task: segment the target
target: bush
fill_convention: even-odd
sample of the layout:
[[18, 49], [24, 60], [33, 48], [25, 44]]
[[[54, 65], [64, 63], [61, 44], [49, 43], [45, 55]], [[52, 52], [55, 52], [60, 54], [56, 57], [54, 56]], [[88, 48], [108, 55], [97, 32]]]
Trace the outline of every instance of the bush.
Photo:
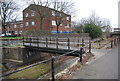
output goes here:
[[92, 39], [95, 38], [99, 37], [103, 34], [102, 33], [101, 29], [97, 26], [93, 24], [85, 24], [84, 27], [84, 31], [85, 33], [89, 33], [89, 34]]

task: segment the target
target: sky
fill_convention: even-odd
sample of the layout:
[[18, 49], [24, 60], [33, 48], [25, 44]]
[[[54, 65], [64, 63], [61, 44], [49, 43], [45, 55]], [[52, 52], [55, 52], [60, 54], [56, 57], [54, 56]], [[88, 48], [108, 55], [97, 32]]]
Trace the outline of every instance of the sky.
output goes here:
[[77, 9], [77, 13], [76, 17], [71, 20], [79, 21], [81, 18], [88, 17], [91, 13], [91, 11], [95, 11], [97, 15], [101, 18], [106, 18], [110, 19], [112, 27], [113, 28], [119, 27], [118, 26], [118, 4], [119, 0], [74, 0], [75, 2], [75, 6]]

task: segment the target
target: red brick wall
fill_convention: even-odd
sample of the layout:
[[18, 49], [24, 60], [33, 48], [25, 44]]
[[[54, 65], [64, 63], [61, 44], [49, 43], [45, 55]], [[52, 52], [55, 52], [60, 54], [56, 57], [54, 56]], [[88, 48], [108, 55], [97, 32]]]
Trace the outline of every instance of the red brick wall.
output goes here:
[[[31, 13], [30, 8], [34, 9], [31, 7], [29, 7], [24, 10], [23, 11], [23, 22], [19, 23], [18, 23], [16, 28], [14, 28], [14, 24], [11, 24], [10, 29], [8, 30], [13, 31], [26, 31], [24, 30], [28, 31], [26, 30], [31, 30], [35, 29], [40, 28], [40, 21], [39, 14], [37, 12], [33, 12], [35, 13], [35, 16], [31, 16]], [[52, 16], [52, 10], [50, 9], [48, 9], [48, 12], [50, 12], [50, 15], [47, 15], [43, 20], [42, 26], [42, 30], [53, 31], [51, 30], [56, 30], [56, 26], [52, 26], [52, 20], [55, 20], [55, 18], [56, 17]], [[65, 28], [66, 23], [67, 24], [70, 24], [71, 27], [71, 16], [69, 15], [64, 14], [65, 16], [63, 19], [65, 24], [62, 24], [62, 26], [59, 26], [59, 31], [64, 31], [62, 32], [71, 31], [71, 30], [70, 26], [69, 28]], [[67, 15], [68, 16], [70, 17], [70, 21], [66, 20]], [[36, 22], [35, 23], [35, 24], [33, 27], [31, 24], [32, 21]], [[25, 26], [26, 21], [27, 22], [29, 22], [29, 25], [27, 26]], [[28, 13], [28, 17], [25, 17], [25, 14]], [[20, 27], [20, 24], [23, 23], [23, 27]]]

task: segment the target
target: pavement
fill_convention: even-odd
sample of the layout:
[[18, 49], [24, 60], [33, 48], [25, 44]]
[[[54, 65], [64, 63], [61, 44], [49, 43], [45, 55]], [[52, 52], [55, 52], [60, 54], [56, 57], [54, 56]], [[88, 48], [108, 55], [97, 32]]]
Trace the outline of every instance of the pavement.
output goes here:
[[[92, 49], [92, 53], [95, 55], [91, 60], [87, 62], [87, 64], [82, 67], [79, 71], [73, 73], [71, 79], [118, 79], [118, 48], [120, 48], [120, 45], [111, 49], [103, 49], [105, 48], [101, 49]], [[110, 45], [108, 43], [108, 45], [106, 47]]]

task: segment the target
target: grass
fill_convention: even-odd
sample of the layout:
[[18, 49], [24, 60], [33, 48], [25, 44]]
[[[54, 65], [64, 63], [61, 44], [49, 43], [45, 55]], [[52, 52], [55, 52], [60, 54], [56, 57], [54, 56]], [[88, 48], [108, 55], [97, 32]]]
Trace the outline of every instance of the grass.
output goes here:
[[[48, 62], [37, 65], [28, 69], [23, 70], [12, 74], [6, 77], [8, 79], [24, 79], [22, 78], [27, 79], [35, 79], [41, 76], [42, 76], [47, 73], [50, 72], [51, 68], [51, 61], [48, 61]], [[54, 66], [55, 68], [60, 66], [58, 65], [62, 65], [60, 64], [67, 60], [74, 57], [70, 56], [71, 57], [66, 56], [64, 57], [60, 58], [54, 62]], [[55, 70], [55, 74], [56, 74], [61, 71]], [[49, 76], [45, 76], [49, 78], [52, 76], [48, 75]], [[21, 68], [23, 68], [22, 66]], [[6, 73], [8, 73], [7, 71]]]
[[0, 37], [0, 39], [23, 39], [23, 37]]
[[12, 74], [8, 76], [7, 75], [7, 79], [23, 79], [21, 78], [28, 79], [34, 79], [39, 77], [45, 74], [50, 71], [51, 67], [50, 67], [49, 63], [42, 63], [44, 64], [40, 64], [30, 68], [20, 71], [16, 73]]

